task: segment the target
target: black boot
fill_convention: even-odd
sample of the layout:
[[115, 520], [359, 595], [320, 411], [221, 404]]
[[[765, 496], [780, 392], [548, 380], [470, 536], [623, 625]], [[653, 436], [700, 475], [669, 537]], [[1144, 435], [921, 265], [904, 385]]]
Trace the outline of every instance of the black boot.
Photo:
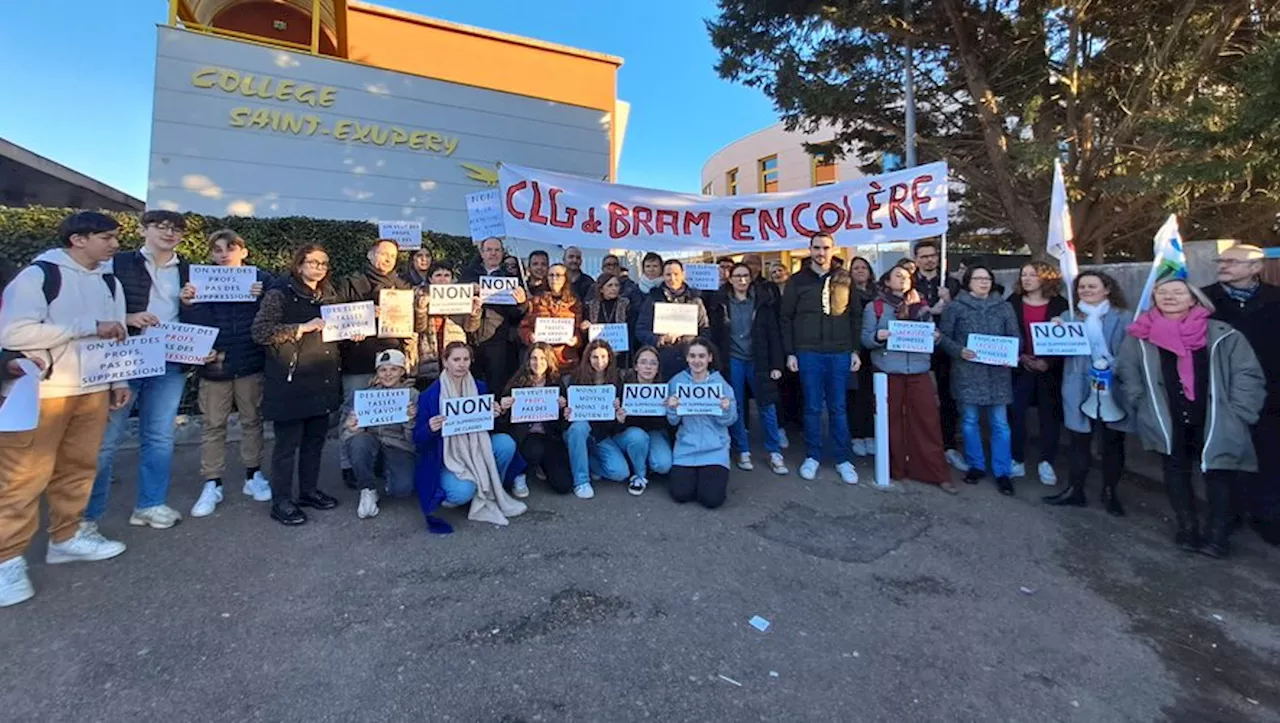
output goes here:
[[1200, 550], [1203, 554], [1215, 558], [1226, 558], [1229, 553], [1229, 539], [1231, 531], [1230, 498], [1230, 486], [1220, 479], [1206, 479], [1205, 484], [1209, 513], [1205, 531], [1205, 543]]
[[1043, 503], [1056, 506], [1069, 506], [1084, 507], [1088, 505], [1084, 490], [1084, 479], [1072, 478], [1066, 488], [1055, 494], [1041, 497]]
[[998, 477], [996, 481], [999, 491], [1003, 495], [1010, 496], [1014, 496], [1014, 488], [1010, 478], [1006, 476]]
[[1116, 491], [1117, 483], [1113, 482], [1104, 485], [1102, 492], [1101, 498], [1108, 513], [1113, 516], [1122, 517], [1126, 516], [1126, 512], [1120, 502]]
[[286, 499], [274, 501], [271, 508], [270, 516], [282, 524], [292, 526], [304, 524], [307, 520], [305, 513], [295, 505], [292, 501]]

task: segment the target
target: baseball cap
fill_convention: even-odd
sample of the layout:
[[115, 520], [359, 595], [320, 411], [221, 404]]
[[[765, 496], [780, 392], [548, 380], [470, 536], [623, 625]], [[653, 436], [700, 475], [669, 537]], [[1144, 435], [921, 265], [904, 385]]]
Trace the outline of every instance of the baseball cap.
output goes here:
[[407, 371], [405, 355], [400, 351], [392, 349], [388, 349], [379, 353], [376, 359], [376, 366], [379, 367], [386, 365], [396, 366]]

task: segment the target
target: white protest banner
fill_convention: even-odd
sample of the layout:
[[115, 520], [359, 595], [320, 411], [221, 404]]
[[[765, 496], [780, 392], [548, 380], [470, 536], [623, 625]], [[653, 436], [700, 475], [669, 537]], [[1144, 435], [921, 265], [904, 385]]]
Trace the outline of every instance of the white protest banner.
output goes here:
[[698, 306], [694, 304], [660, 303], [654, 303], [654, 318], [653, 331], [656, 336], [671, 335], [680, 337], [689, 336], [696, 336], [698, 332]]
[[514, 403], [510, 411], [510, 422], [515, 423], [528, 423], [554, 421], [560, 417], [560, 408], [559, 404], [560, 394], [559, 388], [554, 386], [516, 388], [511, 391]]
[[622, 401], [623, 411], [629, 416], [652, 417], [665, 416], [667, 411], [665, 404], [668, 394], [668, 387], [664, 384], [624, 384]]
[[357, 426], [361, 428], [409, 422], [410, 391], [407, 387], [394, 389], [377, 389], [355, 390], [353, 410], [357, 418]]
[[629, 352], [629, 329], [626, 323], [614, 323], [600, 324], [592, 323], [588, 332], [588, 341], [594, 341], [601, 338], [610, 345], [614, 352]]
[[23, 432], [32, 430], [38, 426], [40, 406], [39, 387], [41, 372], [34, 362], [28, 359], [22, 359], [17, 362], [23, 373], [13, 383], [0, 408], [0, 432]]
[[467, 193], [466, 200], [467, 211], [470, 233], [473, 242], [478, 243], [489, 237], [505, 237], [500, 191], [496, 189]]
[[616, 410], [614, 405], [617, 394], [616, 388], [612, 385], [573, 385], [568, 388], [568, 407], [572, 414], [572, 421], [610, 421], [616, 419]]
[[948, 172], [946, 163], [939, 162], [814, 188], [776, 193], [713, 197], [622, 185], [504, 163], [499, 170], [504, 227], [508, 236], [543, 244], [600, 249], [623, 247], [653, 251], [701, 251], [743, 253], [789, 250], [806, 245], [808, 237], [820, 230], [832, 233], [838, 248], [914, 240], [948, 232]]
[[416, 250], [421, 248], [422, 224], [416, 221], [379, 221], [379, 238], [394, 240], [400, 250]]
[[80, 342], [80, 361], [81, 387], [87, 387], [140, 378], [164, 375], [166, 369], [165, 354], [165, 338], [159, 334], [132, 336], [123, 343], [99, 339], [84, 340]]
[[889, 351], [898, 352], [932, 353], [934, 349], [934, 336], [935, 324], [930, 322], [918, 322], [895, 320], [890, 320], [888, 327], [890, 335], [884, 347]]
[[472, 310], [472, 299], [474, 295], [474, 286], [470, 284], [432, 284], [429, 288], [429, 314], [437, 315], [470, 314]]
[[1060, 324], [1052, 322], [1030, 324], [1033, 347], [1033, 354], [1037, 356], [1071, 356], [1091, 354], [1090, 344], [1086, 337], [1083, 322], [1065, 322]]
[[719, 273], [719, 266], [715, 264], [687, 263], [684, 267], [687, 284], [696, 289], [710, 291], [715, 291], [720, 288]]
[[191, 324], [169, 323], [149, 328], [145, 333], [149, 335], [163, 335], [165, 348], [165, 361], [190, 365], [204, 365], [219, 332], [218, 328]]
[[325, 325], [322, 331], [322, 341], [329, 342], [350, 339], [356, 336], [372, 337], [376, 335], [377, 329], [374, 306], [372, 301], [324, 305], [320, 309]]
[[414, 290], [382, 289], [379, 292], [377, 319], [378, 336], [382, 338], [411, 338], [414, 334]]
[[976, 334], [970, 334], [966, 347], [978, 354], [972, 361], [977, 363], [1000, 366], [1016, 366], [1018, 362], [1018, 355], [1020, 339], [1016, 337]]
[[206, 303], [253, 301], [255, 298], [251, 292], [251, 287], [257, 282], [258, 272], [257, 267], [227, 267], [207, 265], [191, 265], [189, 271], [189, 281], [196, 289], [195, 302]]
[[576, 318], [560, 318], [540, 317], [535, 319], [534, 342], [543, 342], [554, 345], [567, 344], [575, 335], [577, 327]]
[[441, 432], [442, 436], [453, 436], [470, 433], [491, 431], [494, 427], [494, 398], [492, 394], [446, 399], [441, 399], [441, 414], [445, 419]]
[[519, 287], [519, 279], [511, 277], [504, 277], [482, 276], [479, 280], [480, 296], [483, 303], [497, 305], [516, 305], [516, 300], [513, 293], [515, 289]]
[[679, 402], [677, 409], [678, 416], [702, 415], [718, 415], [723, 414], [720, 403], [724, 393], [721, 384], [676, 384], [675, 389], [675, 395]]

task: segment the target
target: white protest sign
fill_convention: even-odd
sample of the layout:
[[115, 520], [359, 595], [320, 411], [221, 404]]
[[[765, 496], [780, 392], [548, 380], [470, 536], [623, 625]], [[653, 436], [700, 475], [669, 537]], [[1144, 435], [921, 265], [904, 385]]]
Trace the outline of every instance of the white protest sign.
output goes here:
[[617, 392], [614, 385], [578, 385], [570, 386], [568, 390], [568, 406], [572, 413], [572, 420], [576, 422], [581, 421], [610, 421], [616, 419], [616, 410], [614, 406]]
[[666, 416], [667, 411], [665, 404], [668, 394], [668, 386], [664, 384], [624, 384], [622, 404], [624, 412], [629, 416], [652, 417]]
[[511, 391], [514, 403], [510, 411], [510, 422], [515, 423], [529, 423], [554, 421], [560, 417], [560, 408], [559, 404], [560, 392], [559, 388], [554, 386], [516, 388]]
[[397, 289], [380, 289], [379, 294], [377, 320], [378, 336], [384, 338], [411, 338], [414, 334], [414, 291]]
[[466, 199], [467, 212], [471, 239], [477, 244], [490, 237], [502, 237], [506, 236], [499, 189], [491, 189], [467, 194]]
[[977, 363], [1000, 366], [1016, 366], [1018, 362], [1018, 354], [1020, 339], [1016, 337], [976, 334], [970, 334], [966, 347], [975, 352], [977, 356], [972, 361]]
[[626, 323], [612, 323], [600, 324], [592, 323], [588, 332], [588, 341], [594, 341], [601, 338], [610, 345], [614, 352], [629, 352], [629, 329]]
[[445, 419], [441, 432], [442, 436], [453, 436], [470, 433], [491, 431], [494, 427], [494, 398], [492, 394], [478, 396], [442, 399], [440, 410]]
[[577, 323], [575, 318], [558, 318], [540, 317], [535, 320], [534, 342], [543, 342], [555, 345], [566, 344], [575, 337]]
[[511, 277], [503, 277], [483, 276], [479, 278], [480, 295], [483, 303], [497, 305], [516, 305], [516, 300], [513, 293], [515, 289], [519, 287], [519, 279]]
[[17, 362], [23, 373], [13, 383], [0, 408], [0, 432], [19, 432], [30, 431], [38, 426], [40, 406], [39, 387], [41, 372], [34, 362], [28, 359], [22, 359]]
[[373, 301], [321, 305], [321, 316], [325, 323], [322, 333], [322, 341], [329, 342], [351, 339], [355, 336], [371, 337], [376, 335], [377, 328]]
[[132, 336], [123, 343], [99, 339], [84, 340], [80, 342], [81, 388], [140, 378], [159, 376], [165, 374], [165, 338], [159, 334]]
[[724, 393], [721, 384], [676, 384], [675, 389], [675, 395], [679, 402], [677, 409], [678, 416], [702, 415], [719, 415], [723, 414], [720, 403]]
[[408, 410], [410, 402], [410, 388], [398, 388], [396, 389], [376, 389], [356, 390], [354, 396], [353, 410], [357, 418], [357, 426], [361, 428], [409, 422]]
[[165, 348], [165, 361], [190, 365], [204, 365], [219, 332], [218, 328], [191, 324], [168, 323], [149, 328], [145, 334], [163, 335]]
[[195, 302], [206, 303], [252, 301], [256, 299], [251, 292], [251, 287], [257, 282], [258, 272], [257, 267], [226, 267], [207, 265], [190, 265], [189, 281], [196, 289]]
[[676, 303], [660, 303], [654, 303], [654, 316], [653, 333], [658, 336], [673, 335], [678, 337], [691, 336], [696, 336], [698, 332], [698, 305], [691, 303], [682, 304]]
[[885, 346], [888, 351], [899, 352], [932, 353], [934, 349], [934, 336], [935, 324], [930, 322], [919, 322], [891, 320], [888, 325], [888, 330], [890, 334]]
[[1030, 327], [1033, 346], [1033, 354], [1037, 356], [1071, 356], [1091, 354], [1090, 344], [1085, 334], [1084, 322], [1065, 322], [1060, 324], [1051, 322], [1032, 323]]
[[429, 314], [437, 315], [470, 314], [472, 310], [472, 299], [474, 295], [474, 286], [470, 284], [432, 284], [429, 288]]
[[686, 283], [693, 288], [708, 291], [717, 291], [720, 287], [718, 264], [700, 264], [690, 263], [684, 265]]
[[415, 221], [381, 221], [378, 223], [379, 229], [379, 238], [394, 240], [400, 250], [416, 250], [421, 247], [422, 223]]

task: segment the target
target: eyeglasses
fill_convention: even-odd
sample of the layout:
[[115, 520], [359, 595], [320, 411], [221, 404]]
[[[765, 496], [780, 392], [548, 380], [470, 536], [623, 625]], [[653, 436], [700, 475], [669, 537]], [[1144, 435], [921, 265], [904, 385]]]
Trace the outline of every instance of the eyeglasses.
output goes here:
[[165, 223], [160, 224], [152, 224], [151, 227], [159, 232], [167, 234], [170, 233], [181, 233], [184, 229], [179, 228], [171, 224]]
[[971, 278], [971, 282], [991, 282], [994, 280], [990, 277], [986, 277], [972, 276]]
[[751, 278], [751, 276], [746, 274], [733, 274], [730, 279], [737, 280], [745, 280], [749, 281]]
[[330, 263], [328, 261], [306, 260], [302, 264], [310, 268], [322, 269], [326, 269], [330, 267]]
[[568, 276], [564, 273], [549, 273], [547, 278], [565, 278]]
[[1249, 264], [1255, 262], [1255, 259], [1247, 259], [1225, 258], [1219, 258], [1213, 259], [1216, 265], [1229, 265], [1231, 266]]

